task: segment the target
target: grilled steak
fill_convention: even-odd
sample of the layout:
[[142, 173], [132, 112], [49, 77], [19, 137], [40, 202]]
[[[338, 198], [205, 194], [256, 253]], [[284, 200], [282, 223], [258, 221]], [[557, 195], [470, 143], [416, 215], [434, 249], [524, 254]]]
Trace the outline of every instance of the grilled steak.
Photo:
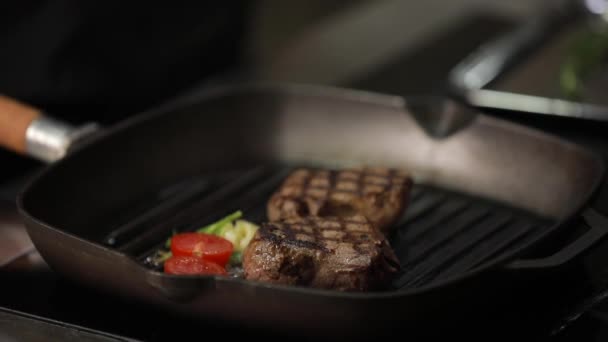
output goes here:
[[385, 237], [373, 227], [364, 216], [354, 216], [349, 218], [325, 217], [311, 217], [291, 218], [278, 222], [269, 222], [262, 225], [244, 252], [243, 257], [244, 276], [247, 279], [278, 284], [308, 286], [316, 288], [333, 289], [344, 291], [361, 291], [382, 289], [391, 281], [392, 277], [399, 269], [399, 262]]
[[270, 221], [276, 221], [287, 218], [310, 216], [327, 216], [348, 217], [356, 214], [363, 215], [384, 233], [388, 234], [392, 226], [401, 215], [407, 207], [409, 194], [412, 184], [411, 178], [404, 172], [392, 169], [366, 168], [362, 169], [332, 170], [299, 169], [291, 173], [283, 183], [279, 190], [272, 195], [267, 206], [267, 216]]

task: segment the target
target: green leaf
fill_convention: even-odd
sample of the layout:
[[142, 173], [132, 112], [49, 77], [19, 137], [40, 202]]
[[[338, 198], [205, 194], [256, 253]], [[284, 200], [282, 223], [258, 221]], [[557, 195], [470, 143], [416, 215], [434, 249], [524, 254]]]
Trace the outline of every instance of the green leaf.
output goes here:
[[574, 100], [581, 100], [584, 80], [605, 64], [608, 57], [608, 31], [604, 28], [601, 30], [587, 28], [575, 35], [567, 52], [560, 70], [559, 82], [562, 93], [569, 99]]
[[201, 228], [197, 230], [197, 232], [202, 233], [213, 234], [217, 234], [225, 224], [230, 223], [242, 217], [242, 212], [239, 210], [231, 214], [216, 222]]
[[[170, 248], [171, 244], [171, 238], [168, 238], [165, 244], [165, 248]], [[178, 232], [174, 229], [172, 232], [172, 236], [176, 235], [177, 233]]]
[[164, 262], [172, 256], [172, 253], [169, 251], [158, 251], [156, 256], [153, 261], [156, 264], [160, 264]]
[[240, 252], [233, 252], [229, 260], [230, 265], [237, 266], [241, 264], [242, 262], [242, 253]]

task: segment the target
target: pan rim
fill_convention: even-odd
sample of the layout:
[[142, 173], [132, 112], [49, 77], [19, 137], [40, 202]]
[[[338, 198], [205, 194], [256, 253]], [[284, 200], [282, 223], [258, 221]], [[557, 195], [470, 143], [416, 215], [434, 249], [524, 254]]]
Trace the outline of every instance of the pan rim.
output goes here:
[[[515, 260], [523, 253], [565, 226], [588, 206], [590, 200], [597, 192], [605, 174], [606, 166], [602, 158], [595, 152], [579, 144], [552, 134], [530, 127], [487, 115], [478, 109], [481, 118], [494, 124], [509, 128], [516, 128], [518, 132], [547, 139], [576, 150], [587, 157], [593, 164], [597, 172], [590, 188], [577, 205], [572, 206], [572, 210], [561, 218], [546, 228], [544, 233], [521, 246], [501, 256], [488, 265], [448, 277], [440, 281], [419, 287], [372, 292], [345, 292], [296, 286], [269, 284], [243, 279], [214, 276], [179, 276], [183, 279], [190, 278], [197, 281], [207, 280], [216, 283], [226, 282], [254, 288], [269, 289], [308, 295], [359, 300], [390, 298], [419, 295], [454, 285], [495, 269], [499, 269], [511, 261]], [[303, 84], [280, 82], [247, 82], [247, 83], [216, 85], [211, 88], [191, 93], [167, 102], [154, 109], [142, 112], [124, 120], [102, 131], [75, 148], [66, 159], [73, 155], [86, 152], [86, 147], [115, 133], [163, 115], [171, 110], [221, 96], [229, 96], [239, 92], [260, 91], [304, 94], [310, 96], [335, 96], [363, 103], [372, 103], [404, 111], [404, 105], [409, 97], [390, 95], [348, 88], [320, 85]], [[78, 240], [83, 243], [108, 250], [114, 254], [135, 264], [145, 275], [153, 277], [171, 278], [175, 277], [148, 268], [127, 254], [112, 249], [64, 231], [35, 217], [25, 208], [25, 199], [39, 181], [65, 161], [61, 160], [39, 170], [26, 184], [18, 194], [16, 200], [18, 212], [24, 217], [42, 227]]]

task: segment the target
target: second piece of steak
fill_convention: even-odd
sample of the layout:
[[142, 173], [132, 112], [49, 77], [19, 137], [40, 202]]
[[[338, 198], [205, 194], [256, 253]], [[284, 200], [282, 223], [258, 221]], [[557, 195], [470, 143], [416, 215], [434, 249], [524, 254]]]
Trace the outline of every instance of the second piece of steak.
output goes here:
[[361, 291], [382, 289], [387, 286], [399, 269], [399, 262], [385, 237], [372, 226], [364, 216], [354, 216], [348, 219], [332, 217], [321, 218], [315, 217], [289, 218], [280, 222], [269, 222], [262, 225], [243, 254], [243, 268], [246, 279], [278, 284], [308, 286], [318, 288], [346, 291]]
[[316, 169], [298, 169], [291, 173], [276, 192], [271, 197], [267, 205], [267, 215], [270, 221], [276, 221], [291, 217], [318, 216], [327, 216], [348, 217], [354, 215], [363, 215], [384, 233], [388, 235], [390, 228], [406, 209], [412, 184], [412, 180], [407, 173], [399, 170], [380, 168], [365, 168], [361, 169], [330, 170]]

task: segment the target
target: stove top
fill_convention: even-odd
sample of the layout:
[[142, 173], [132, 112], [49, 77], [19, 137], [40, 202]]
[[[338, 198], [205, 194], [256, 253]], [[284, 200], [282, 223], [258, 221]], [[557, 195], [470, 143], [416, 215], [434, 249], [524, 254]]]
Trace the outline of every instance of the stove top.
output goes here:
[[[129, 340], [166, 341], [218, 332], [227, 337], [281, 337], [269, 332], [256, 331], [218, 321], [194, 321], [150, 307], [75, 284], [52, 271], [21, 235], [19, 256], [0, 269], [0, 280], [3, 289], [0, 293], [0, 338], [5, 334], [27, 341], [41, 341], [46, 339], [89, 341], [124, 341]], [[519, 339], [542, 341], [605, 341], [608, 337], [608, 300], [604, 303], [603, 299], [608, 296], [602, 290], [608, 287], [608, 241], [595, 247], [592, 252], [568, 269], [552, 275], [548, 281], [552, 286], [530, 291], [498, 294], [500, 304], [490, 308], [486, 315], [490, 321], [485, 330], [480, 322], [479, 331], [487, 330], [493, 340], [502, 335], [506, 340]], [[446, 71], [468, 51], [482, 40], [511, 25], [502, 19], [474, 16], [411, 53], [377, 67], [367, 75], [342, 85], [380, 92], [402, 94], [431, 90], [440, 82]], [[23, 228], [15, 212], [14, 196], [28, 178], [40, 165], [0, 152], [0, 160], [2, 180], [0, 184], [0, 231], [12, 230], [18, 237]], [[608, 140], [605, 136], [605, 128], [602, 124], [551, 120], [514, 116], [498, 112], [491, 114], [532, 126], [583, 144], [604, 156], [608, 156]], [[608, 192], [604, 183], [595, 205], [596, 209], [604, 213], [608, 212]], [[430, 74], [421, 70], [429, 70], [429, 63], [434, 66]]]

